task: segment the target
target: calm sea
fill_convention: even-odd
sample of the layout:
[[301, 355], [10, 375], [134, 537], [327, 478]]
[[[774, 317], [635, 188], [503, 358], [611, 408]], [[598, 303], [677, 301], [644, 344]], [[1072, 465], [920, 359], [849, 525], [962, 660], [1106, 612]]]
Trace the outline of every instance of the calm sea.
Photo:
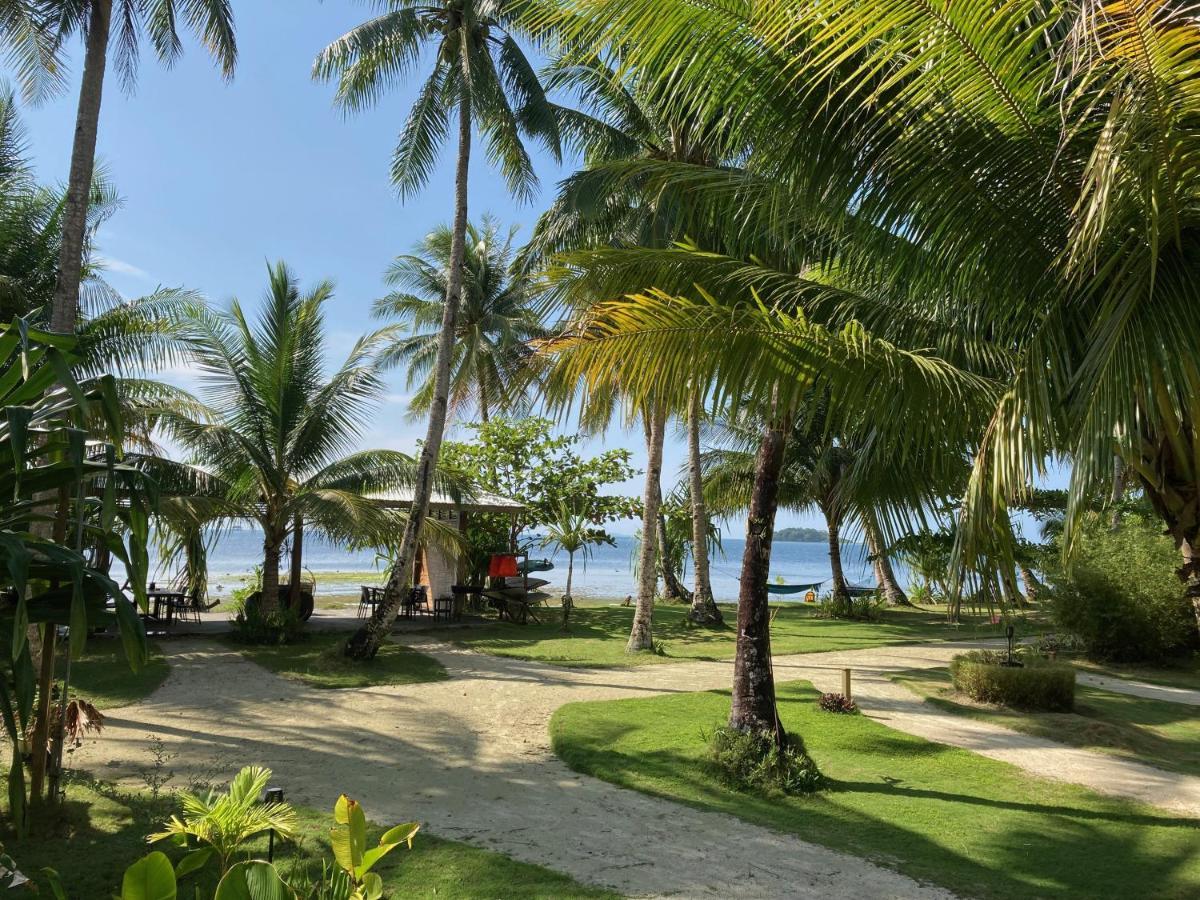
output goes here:
[[[616, 546], [598, 546], [587, 560], [576, 559], [574, 592], [577, 596], [601, 599], [622, 598], [637, 591], [631, 567], [636, 544], [631, 537], [618, 537]], [[370, 551], [350, 551], [323, 541], [313, 536], [305, 540], [305, 566], [315, 573], [355, 573], [346, 579], [321, 579], [319, 590], [321, 594], [357, 593], [360, 582], [372, 580], [358, 573], [378, 572], [381, 580], [388, 564]], [[209, 553], [210, 592], [221, 598], [240, 585], [244, 577], [262, 562], [260, 533], [249, 529], [224, 532]], [[777, 542], [773, 545], [771, 580], [782, 583], [806, 583], [830, 578], [828, 550], [826, 543]], [[736, 601], [741, 557], [745, 541], [728, 537], [724, 542], [724, 553], [714, 558], [711, 565], [714, 594], [718, 600]], [[848, 578], [856, 584], [875, 584], [864, 546], [846, 542], [842, 547], [843, 564]], [[549, 592], [561, 592], [565, 586], [567, 554], [533, 550], [532, 556], [552, 558], [556, 568], [539, 576], [550, 580]], [[168, 582], [173, 573], [156, 566], [154, 579]], [[777, 595], [774, 600], [802, 599], [798, 596]], [[691, 586], [690, 567], [685, 583]]]

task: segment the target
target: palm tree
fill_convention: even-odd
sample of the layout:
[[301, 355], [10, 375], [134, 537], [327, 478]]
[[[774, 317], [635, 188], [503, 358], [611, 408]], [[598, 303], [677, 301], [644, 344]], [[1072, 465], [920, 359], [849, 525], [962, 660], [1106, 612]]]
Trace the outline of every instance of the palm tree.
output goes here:
[[[529, 272], [514, 263], [512, 247], [516, 227], [503, 234], [497, 221], [486, 216], [480, 229], [468, 222], [462, 279], [461, 306], [457, 320], [450, 381], [449, 411], [453, 413], [475, 405], [484, 424], [493, 412], [519, 402], [512, 392], [513, 383], [527, 384], [525, 367], [532, 353], [530, 344], [548, 335], [531, 305], [535, 285]], [[400, 320], [401, 325], [389, 331], [393, 339], [381, 356], [386, 365], [408, 364], [408, 388], [419, 387], [409, 406], [414, 413], [429, 413], [435, 386], [434, 369], [446, 295], [453, 238], [450, 227], [440, 226], [425, 237], [413, 255], [399, 256], [388, 271], [387, 282], [399, 289], [374, 303], [376, 317]]]
[[292, 601], [296, 599], [303, 532], [310, 527], [334, 540], [385, 546], [396, 523], [366, 495], [411, 484], [414, 467], [411, 457], [388, 449], [347, 452], [367, 423], [384, 390], [374, 340], [363, 337], [332, 375], [325, 375], [324, 303], [332, 296], [332, 285], [325, 281], [303, 294], [289, 268], [279, 262], [269, 269], [269, 288], [257, 323], [251, 323], [237, 300], [224, 312], [195, 303], [179, 328], [189, 359], [202, 375], [207, 414], [197, 419], [169, 412], [162, 420], [169, 433], [191, 452], [193, 462], [223, 485], [223, 500], [242, 517], [256, 521], [263, 531], [262, 603], [269, 610], [279, 601], [279, 551], [289, 537], [293, 540]]
[[[685, 105], [653, 92], [631, 72], [620, 72], [592, 49], [570, 49], [556, 59], [547, 71], [547, 84], [579, 96], [583, 108], [554, 107], [565, 138], [584, 158], [585, 168], [565, 181], [552, 207], [540, 219], [527, 252], [534, 259], [553, 262], [559, 252], [606, 246], [662, 247], [681, 237], [679, 205], [642, 188], [636, 179], [622, 179], [614, 175], [626, 162], [642, 160], [667, 160], [710, 167], [736, 156], [725, 140], [729, 132], [721, 116], [697, 115]], [[696, 623], [721, 625], [723, 618], [712, 597], [705, 540], [697, 544], [696, 591], [690, 594], [675, 576], [676, 562], [670, 559], [671, 543], [667, 539], [659, 468], [646, 467], [647, 491], [657, 491], [657, 522], [643, 525], [643, 534], [653, 528], [667, 598], [692, 604], [689, 615]], [[650, 647], [649, 605], [653, 601], [653, 585], [639, 578], [639, 614], [635, 616], [630, 647]], [[692, 498], [693, 535], [707, 535], [708, 525], [701, 494], [689, 491]], [[671, 411], [685, 418], [690, 441], [699, 425], [688, 405]], [[641, 289], [644, 285], [633, 281], [616, 291]], [[653, 435], [647, 428], [648, 447]]]
[[217, 62], [227, 79], [233, 74], [237, 54], [230, 0], [163, 0], [149, 7], [138, 0], [48, 0], [44, 7], [54, 20], [60, 42], [77, 33], [84, 37], [85, 51], [73, 148], [62, 219], [63, 228], [51, 324], [52, 330], [65, 333], [73, 331], [78, 313], [89, 205], [105, 75], [115, 12], [116, 16], [117, 72], [125, 87], [131, 89], [136, 79], [139, 39], [145, 34], [161, 62], [170, 66], [183, 51], [176, 24], [181, 19], [188, 23]]
[[659, 191], [685, 190], [707, 222], [722, 218], [750, 244], [769, 233], [811, 250], [817, 238], [838, 249], [808, 259], [834, 259], [853, 290], [836, 298], [793, 280], [804, 267], [743, 267], [738, 279], [769, 304], [806, 293], [805, 314], [830, 327], [855, 318], [876, 336], [906, 347], [928, 347], [929, 321], [951, 315], [1007, 359], [990, 400], [991, 418], [973, 434], [973, 466], [956, 553], [961, 559], [977, 555], [1006, 509], [1028, 495], [1051, 454], [1073, 460], [1065, 553], [1089, 498], [1112, 485], [1114, 452], [1131, 468], [1184, 557], [1181, 571], [1200, 623], [1199, 421], [1189, 399], [1197, 395], [1200, 324], [1189, 312], [1197, 303], [1194, 180], [1186, 163], [1198, 152], [1191, 73], [1200, 58], [1200, 38], [1187, 11], [1164, 3], [987, 4], [981, 0], [946, 5], [842, 0], [817, 5], [663, 4], [650, 0], [574, 0], [543, 18], [570, 42], [617, 48], [624, 65], [707, 110], [721, 110], [755, 151], [743, 178], [660, 165], [642, 173]]
[[694, 585], [691, 607], [687, 616], [693, 623], [719, 627], [724, 624], [723, 616], [714, 599], [710, 578], [708, 546], [710, 531], [710, 521], [703, 491], [703, 477], [700, 441], [701, 421], [703, 405], [699, 385], [693, 384], [689, 397], [686, 427], [688, 452], [688, 494], [691, 502]]
[[615, 541], [602, 529], [597, 528], [585, 512], [574, 509], [564, 501], [559, 507], [553, 520], [545, 523], [546, 533], [541, 542], [541, 547], [554, 546], [562, 549], [568, 553], [568, 566], [565, 590], [562, 600], [563, 617], [562, 628], [568, 631], [570, 614], [573, 608], [572, 584], [574, 559], [577, 553], [582, 553], [585, 559], [589, 555], [593, 546], [602, 543], [613, 545]]
[[403, 591], [410, 580], [420, 533], [425, 520], [448, 410], [453, 346], [461, 300], [467, 231], [468, 178], [473, 126], [483, 133], [489, 160], [498, 165], [511, 191], [523, 200], [531, 196], [537, 181], [521, 135], [539, 138], [557, 157], [559, 150], [558, 128], [539, 81], [516, 39], [525, 5], [511, 0], [445, 0], [432, 6], [410, 0], [388, 0], [384, 11], [327, 47], [315, 62], [314, 76], [325, 79], [338, 78], [337, 102], [346, 109], [359, 109], [376, 101], [386, 89], [405, 79], [423, 58], [435, 60], [404, 127], [393, 158], [392, 179], [403, 196], [420, 188], [429, 179], [437, 160], [437, 148], [449, 131], [449, 111], [457, 110], [457, 154], [453, 217], [446, 292], [434, 365], [428, 428], [419, 459], [412, 509], [384, 597], [371, 620], [347, 643], [346, 654], [359, 659], [373, 658], [398, 613]]

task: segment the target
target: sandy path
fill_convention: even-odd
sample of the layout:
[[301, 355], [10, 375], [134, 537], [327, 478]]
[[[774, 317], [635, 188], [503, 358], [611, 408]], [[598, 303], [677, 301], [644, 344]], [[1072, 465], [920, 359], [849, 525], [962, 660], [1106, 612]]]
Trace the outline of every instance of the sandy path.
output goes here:
[[[841, 691], [841, 666], [854, 667], [854, 696], [864, 713], [887, 726], [934, 741], [955, 746], [1019, 766], [1037, 776], [1083, 785], [1098, 792], [1137, 800], [1187, 815], [1200, 817], [1200, 778], [1173, 773], [1106, 754], [1068, 746], [967, 717], [946, 713], [926, 703], [908, 688], [890, 681], [890, 675], [903, 670], [945, 665], [964, 645], [918, 645], [839, 653], [790, 656], [774, 660], [777, 680], [808, 679], [820, 689]], [[1155, 686], [1103, 678], [1105, 690], [1158, 699], [1169, 699]], [[1093, 675], [1079, 678], [1093, 684]]]
[[[719, 814], [700, 811], [630, 791], [570, 771], [550, 751], [546, 722], [562, 703], [725, 686], [729, 676], [726, 664], [681, 664], [615, 671], [570, 670], [456, 651], [443, 645], [433, 649], [455, 677], [439, 683], [342, 691], [321, 691], [274, 676], [209, 641], [165, 645], [173, 669], [166, 683], [147, 702], [109, 714], [103, 738], [87, 743], [74, 762], [107, 779], [128, 778], [148, 763], [148, 735], [158, 735], [177, 756], [170, 765], [180, 774], [220, 767], [223, 774], [253, 761], [272, 767], [291, 801], [327, 808], [341, 790], [363, 801], [371, 817], [383, 823], [419, 819], [438, 835], [465, 840], [630, 896], [852, 898], [948, 898], [952, 895], [873, 864]], [[736, 859], [755, 861], [751, 869], [731, 860], [726, 849], [737, 847]]]
[[[143, 704], [112, 712], [103, 738], [86, 745], [75, 761], [108, 778], [128, 777], [148, 762], [148, 735], [159, 735], [177, 755], [171, 766], [181, 772], [221, 765], [223, 773], [252, 761], [272, 766], [294, 801], [325, 808], [341, 790], [360, 798], [377, 822], [421, 819], [434, 833], [475, 843], [632, 896], [847, 897], [950, 897], [948, 893], [861, 860], [725, 816], [641, 795], [570, 771], [550, 752], [547, 722], [563, 703], [728, 687], [730, 663], [697, 662], [614, 670], [571, 669], [475, 654], [409, 634], [405, 641], [441, 659], [454, 677], [440, 683], [323, 692], [274, 676], [208, 640], [166, 644], [173, 671], [164, 686]], [[840, 668], [853, 666], [855, 696], [866, 712], [889, 726], [1014, 763], [1042, 775], [1074, 782], [1200, 815], [1200, 782], [938, 712], [886, 678], [889, 672], [943, 664], [966, 644], [937, 644], [779, 657], [775, 663], [778, 680], [808, 679], [824, 690], [840, 689]], [[734, 867], [724, 850], [734, 846], [755, 868]]]

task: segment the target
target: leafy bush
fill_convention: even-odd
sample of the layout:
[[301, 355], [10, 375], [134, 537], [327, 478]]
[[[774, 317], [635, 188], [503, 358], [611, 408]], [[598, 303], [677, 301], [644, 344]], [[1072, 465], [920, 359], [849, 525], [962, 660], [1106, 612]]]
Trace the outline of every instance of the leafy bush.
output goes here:
[[865, 621], [876, 621], [880, 619], [882, 611], [886, 605], [885, 599], [877, 593], [858, 598], [850, 597], [839, 598], [831, 597], [821, 605], [818, 615], [825, 618], [843, 619]]
[[782, 794], [791, 795], [815, 792], [822, 786], [823, 778], [816, 764], [808, 754], [801, 737], [788, 735], [781, 750], [771, 734], [749, 733], [726, 727], [716, 729], [709, 741], [709, 765], [715, 777], [728, 787], [737, 790], [769, 796]]
[[857, 712], [857, 707], [853, 700], [848, 698], [841, 693], [822, 693], [819, 698], [818, 704], [821, 709], [828, 712], [849, 714]]
[[1146, 519], [1128, 513], [1114, 532], [1103, 522], [1087, 528], [1080, 537], [1078, 550], [1067, 572], [1051, 573], [1051, 606], [1057, 627], [1078, 637], [1088, 658], [1121, 662], [1158, 661], [1196, 649], [1197, 635], [1194, 616], [1184, 593], [1183, 585], [1175, 574], [1181, 560], [1171, 541]]
[[304, 634], [304, 623], [298, 614], [289, 607], [282, 607], [264, 613], [260, 603], [249, 602], [244, 604], [231, 621], [232, 629], [230, 638], [241, 643], [261, 645], [275, 645], [292, 643], [300, 639]]
[[1020, 659], [1023, 667], [1009, 667], [1002, 664], [1006, 657], [1005, 653], [989, 651], [972, 651], [954, 657], [950, 664], [950, 674], [956, 688], [978, 702], [992, 703], [1022, 709], [1070, 712], [1074, 707], [1075, 671], [1070, 665], [1051, 661], [1031, 654], [1023, 654]]

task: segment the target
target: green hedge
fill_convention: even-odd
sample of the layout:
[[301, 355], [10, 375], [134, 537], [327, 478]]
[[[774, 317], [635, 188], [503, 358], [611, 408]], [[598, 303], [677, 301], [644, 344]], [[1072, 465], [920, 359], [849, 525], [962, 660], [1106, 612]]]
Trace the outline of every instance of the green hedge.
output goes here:
[[956, 688], [978, 702], [992, 703], [1022, 709], [1070, 712], [1074, 707], [1075, 671], [1071, 666], [1028, 654], [1021, 656], [1022, 668], [1000, 665], [1006, 654], [989, 651], [972, 651], [954, 657], [950, 664], [950, 674]]

